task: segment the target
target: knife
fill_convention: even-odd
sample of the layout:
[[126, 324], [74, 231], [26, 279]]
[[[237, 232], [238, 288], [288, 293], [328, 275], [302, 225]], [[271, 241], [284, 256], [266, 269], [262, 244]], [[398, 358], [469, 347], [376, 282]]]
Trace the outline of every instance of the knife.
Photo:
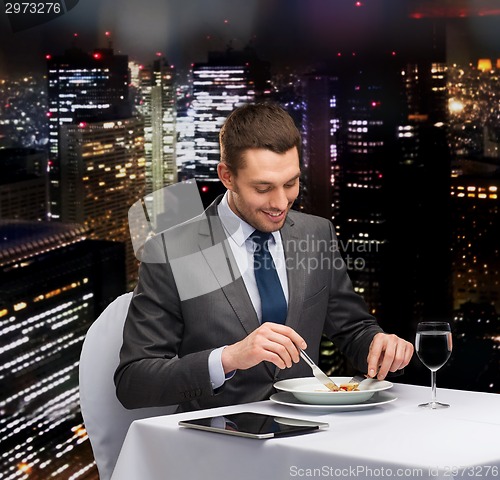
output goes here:
[[300, 355], [305, 362], [311, 367], [314, 377], [320, 382], [324, 385], [330, 390], [335, 392], [339, 390], [339, 387], [319, 368], [305, 352], [305, 351], [299, 348]]

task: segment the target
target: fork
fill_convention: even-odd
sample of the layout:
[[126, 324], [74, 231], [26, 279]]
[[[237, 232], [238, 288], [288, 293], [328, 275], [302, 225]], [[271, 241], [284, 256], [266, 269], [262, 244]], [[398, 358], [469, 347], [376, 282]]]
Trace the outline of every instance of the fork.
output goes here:
[[353, 376], [349, 381], [348, 383], [360, 383], [364, 380], [368, 378], [364, 375], [360, 374]]
[[299, 350], [300, 355], [305, 362], [311, 367], [314, 377], [323, 384], [330, 390], [335, 392], [339, 390], [339, 387], [321, 370], [305, 352], [304, 350], [300, 349]]

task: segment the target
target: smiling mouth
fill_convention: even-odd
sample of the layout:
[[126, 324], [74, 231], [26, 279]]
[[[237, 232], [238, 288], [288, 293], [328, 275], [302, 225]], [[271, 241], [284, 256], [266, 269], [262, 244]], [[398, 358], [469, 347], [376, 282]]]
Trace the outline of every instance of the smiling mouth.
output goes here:
[[285, 212], [286, 211], [275, 212], [271, 212], [263, 211], [268, 218], [269, 219], [274, 222], [279, 221], [280, 221], [283, 219]]
[[282, 215], [283, 213], [283, 211], [279, 212], [264, 212], [268, 215], [274, 217], [278, 217]]

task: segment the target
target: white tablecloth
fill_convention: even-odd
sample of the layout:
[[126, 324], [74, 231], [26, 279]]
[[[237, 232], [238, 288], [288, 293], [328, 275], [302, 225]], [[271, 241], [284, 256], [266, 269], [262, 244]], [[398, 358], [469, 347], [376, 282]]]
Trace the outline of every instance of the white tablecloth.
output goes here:
[[[430, 387], [397, 384], [389, 391], [398, 397], [397, 401], [370, 409], [353, 412], [326, 412], [280, 405], [268, 401], [179, 414], [136, 421], [131, 425], [111, 480], [207, 480], [216, 479], [255, 480], [260, 479], [355, 478], [366, 479], [381, 478], [440, 479], [463, 478], [500, 479], [500, 395], [444, 389], [438, 389], [438, 400], [451, 404], [451, 408], [440, 410], [419, 409], [417, 404], [429, 401]], [[309, 434], [291, 437], [255, 440], [178, 427], [178, 420], [222, 414], [251, 411], [291, 417], [327, 421], [330, 425], [329, 429]]]

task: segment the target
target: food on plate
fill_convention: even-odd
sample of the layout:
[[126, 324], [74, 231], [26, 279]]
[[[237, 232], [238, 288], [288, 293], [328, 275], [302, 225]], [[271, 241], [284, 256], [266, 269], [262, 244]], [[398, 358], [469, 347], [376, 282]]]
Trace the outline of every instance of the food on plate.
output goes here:
[[330, 389], [331, 390], [317, 389], [314, 391], [322, 392], [326, 392], [331, 391], [335, 393], [336, 392], [345, 392], [356, 391], [360, 391], [358, 387], [359, 387], [359, 383], [353, 383], [345, 383], [340, 385], [338, 389], [334, 390]]
[[356, 383], [352, 383], [341, 384], [339, 390], [340, 391], [359, 391], [359, 383]]
[[326, 383], [326, 387], [331, 391], [334, 392], [339, 391], [339, 388], [335, 383], [331, 382], [327, 384]]

